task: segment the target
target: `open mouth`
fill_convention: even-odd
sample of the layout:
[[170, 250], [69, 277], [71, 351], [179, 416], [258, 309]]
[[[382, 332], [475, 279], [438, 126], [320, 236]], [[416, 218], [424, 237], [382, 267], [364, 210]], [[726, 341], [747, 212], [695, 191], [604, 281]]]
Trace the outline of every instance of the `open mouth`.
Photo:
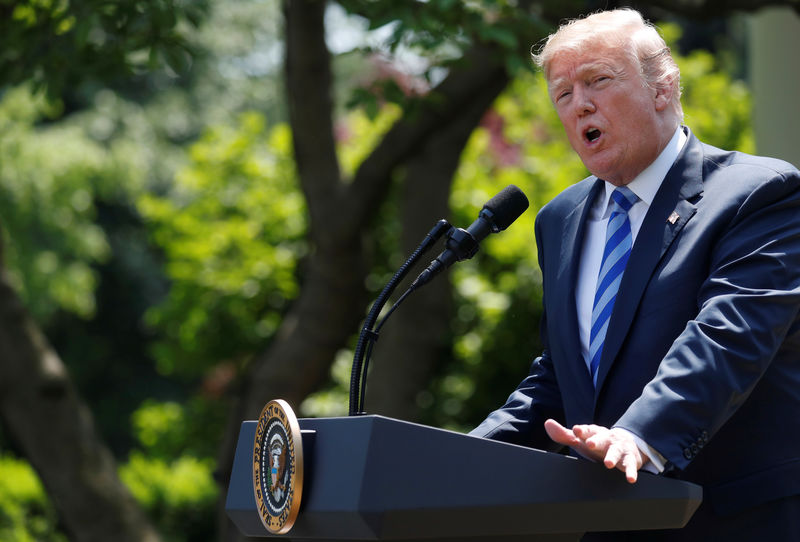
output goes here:
[[585, 132], [585, 137], [590, 143], [596, 141], [601, 135], [601, 131], [596, 128], [591, 128]]

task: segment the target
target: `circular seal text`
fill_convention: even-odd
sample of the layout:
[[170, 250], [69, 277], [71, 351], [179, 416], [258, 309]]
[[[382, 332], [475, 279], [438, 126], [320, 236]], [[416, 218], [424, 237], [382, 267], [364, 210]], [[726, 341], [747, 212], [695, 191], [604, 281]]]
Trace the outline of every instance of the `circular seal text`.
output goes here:
[[301, 433], [297, 419], [288, 403], [280, 398], [267, 403], [261, 413], [257, 425], [253, 450], [253, 476], [256, 505], [263, 524], [271, 534], [285, 534], [291, 529], [297, 517], [301, 501], [303, 481], [303, 461]]

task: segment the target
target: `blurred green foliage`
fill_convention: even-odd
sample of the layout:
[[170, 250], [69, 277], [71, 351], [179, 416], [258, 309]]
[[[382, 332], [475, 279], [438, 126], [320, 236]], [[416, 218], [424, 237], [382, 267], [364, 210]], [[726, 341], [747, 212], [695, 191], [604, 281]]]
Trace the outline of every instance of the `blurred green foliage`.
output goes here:
[[77, 126], [57, 124], [36, 126], [54, 113], [52, 105], [40, 96], [34, 95], [25, 86], [5, 93], [0, 102], [0, 153], [3, 157], [3, 166], [0, 170], [0, 213], [3, 223], [4, 256], [12, 281], [35, 316], [46, 321], [59, 307], [87, 318], [95, 311], [94, 296], [97, 280], [92, 264], [108, 258], [109, 248], [102, 230], [96, 223], [95, 199], [115, 182], [125, 185], [131, 177], [127, 168], [112, 158], [111, 153], [92, 140]]
[[168, 299], [148, 314], [148, 322], [164, 331], [164, 339], [156, 344], [155, 356], [161, 373], [194, 376], [225, 360], [240, 365], [273, 334], [288, 303], [297, 293], [295, 266], [306, 250], [306, 221], [304, 201], [296, 186], [290, 132], [284, 124], [268, 131], [263, 116], [251, 112], [241, 116], [237, 125], [212, 127], [189, 151], [191, 164], [178, 173], [173, 189], [167, 198], [146, 194], [139, 201], [139, 208], [151, 225], [155, 241], [165, 253], [167, 273], [172, 283]]
[[188, 542], [210, 540], [215, 530], [215, 519], [214, 508], [219, 489], [212, 477], [213, 463], [210, 459], [203, 460], [190, 456], [183, 456], [171, 461], [146, 456], [138, 452], [132, 453], [128, 463], [121, 468], [120, 477], [147, 512], [166, 542]]
[[[162, 374], [194, 378], [225, 362], [240, 368], [272, 338], [290, 301], [298, 294], [301, 261], [308, 251], [306, 206], [297, 181], [291, 149], [291, 133], [285, 123], [269, 128], [261, 113], [251, 112], [240, 115], [235, 125], [211, 127], [189, 150], [190, 163], [178, 172], [173, 189], [165, 195], [144, 194], [138, 201], [139, 209], [148, 220], [155, 243], [164, 251], [171, 288], [166, 300], [147, 314], [148, 323], [162, 332], [163, 339], [154, 344], [154, 355]], [[374, 121], [361, 112], [353, 112], [339, 128], [339, 155], [344, 176], [351, 176], [400, 111], [388, 105]]]
[[191, 63], [192, 43], [189, 37], [191, 30], [198, 26], [205, 16], [209, 4], [204, 0], [130, 0], [122, 2], [110, 2], [102, 0], [18, 0], [0, 2], [0, 84], [7, 86], [29, 81], [38, 89], [46, 90], [51, 97], [58, 97], [67, 87], [90, 80], [107, 81], [152, 69], [165, 63], [174, 72], [185, 72]]
[[49, 101], [40, 93], [33, 93], [27, 85], [6, 90], [0, 99], [0, 220], [2, 227], [4, 265], [10, 280], [34, 317], [65, 361], [75, 381], [97, 412], [98, 420], [114, 445], [127, 445], [129, 430], [123, 421], [143, 396], [158, 390], [140, 354], [144, 340], [139, 322], [141, 306], [154, 303], [159, 297], [158, 263], [147, 250], [141, 220], [133, 216], [133, 197], [144, 189], [146, 170], [140, 164], [146, 148], [126, 139], [97, 140], [93, 115], [73, 115], [61, 119], [59, 101]]
[[189, 418], [202, 414], [191, 405], [183, 405], [173, 402], [146, 401], [133, 416], [133, 424], [139, 447], [130, 453], [127, 463], [120, 467], [121, 478], [154, 521], [165, 541], [187, 542], [208, 540], [215, 529], [214, 507], [218, 496], [219, 488], [213, 478], [214, 461], [213, 454], [209, 448], [213, 442], [208, 435], [191, 434], [191, 429], [199, 424]]
[[6, 454], [0, 454], [0, 540], [18, 542], [67, 542], [66, 536], [57, 530], [57, 519], [54, 509], [46, 497], [44, 490], [36, 474], [27, 462], [12, 457]]
[[[219, 492], [219, 487], [213, 478], [214, 462], [212, 458], [215, 436], [190, 434], [190, 417], [207, 414], [190, 405], [183, 405], [173, 402], [147, 401], [133, 416], [134, 433], [138, 444], [120, 468], [120, 477], [153, 520], [165, 542], [198, 542], [208, 540], [215, 529], [215, 505]], [[37, 475], [27, 462], [6, 453], [0, 455], [0, 540], [11, 542], [65, 542], [69, 539], [61, 532], [57, 516]]]
[[214, 457], [217, 452], [219, 436], [225, 416], [225, 411], [198, 394], [182, 402], [172, 401], [158, 401], [154, 399], [146, 399], [131, 416], [132, 430], [137, 450], [149, 457], [172, 461], [184, 456], [191, 456], [201, 460], [205, 460]]
[[137, 452], [132, 454], [128, 463], [121, 468], [120, 473], [121, 478], [151, 518], [166, 542], [188, 542], [209, 540], [215, 531], [215, 521], [214, 508], [219, 489], [212, 476], [213, 463], [210, 459], [203, 460], [190, 456], [183, 456], [171, 461], [149, 457]]
[[[257, 0], [214, 2], [213, 20], [193, 29], [187, 13], [199, 15], [207, 2], [145, 2], [134, 0], [95, 10], [98, 2], [0, 2], [0, 122], [0, 209], [6, 268], [90, 407], [103, 434], [118, 457], [130, 456], [126, 479], [147, 481], [149, 468], [160, 489], [138, 495], [166, 534], [177, 540], [206, 540], [214, 534], [214, 503], [218, 488], [209, 481], [227, 411], [218, 400], [232, 372], [225, 364], [211, 369], [208, 379], [202, 368], [178, 379], [174, 371], [159, 374], [151, 351], [163, 332], [145, 323], [145, 310], [160, 303], [169, 287], [160, 247], [156, 247], [136, 205], [143, 194], [164, 193], [172, 188], [175, 173], [189, 162], [187, 148], [208, 125], [226, 122], [238, 111], [256, 108], [279, 119], [283, 109], [275, 60], [280, 54], [280, 3]], [[96, 11], [78, 26], [91, 28], [92, 39], [105, 40], [103, 47], [78, 43], [76, 33], [51, 40], [47, 17], [28, 13], [25, 26], [5, 15], [13, 8], [32, 4], [31, 9], [60, 9], [61, 16], [84, 8]], [[31, 528], [14, 515], [14, 537], [0, 536], [0, 540], [46, 540], [44, 527]], [[129, 50], [141, 36], [123, 35], [128, 22], [149, 35], [150, 50]], [[160, 421], [174, 415], [179, 406], [181, 430], [158, 431]], [[52, 515], [36, 520], [55, 532], [56, 522]], [[184, 498], [164, 497], [182, 483]], [[102, 27], [118, 16], [128, 17], [117, 27]], [[0, 431], [0, 447], [15, 450]], [[126, 54], [123, 62], [106, 45]], [[30, 82], [17, 88], [10, 85], [19, 79]], [[4, 500], [0, 506], [2, 513], [13, 508]], [[183, 482], [169, 478], [184, 472]], [[168, 48], [179, 56], [167, 59]], [[1, 466], [0, 478], [6, 478], [6, 467]], [[43, 493], [37, 503], [48, 504]], [[163, 401], [167, 414], [158, 413]]]

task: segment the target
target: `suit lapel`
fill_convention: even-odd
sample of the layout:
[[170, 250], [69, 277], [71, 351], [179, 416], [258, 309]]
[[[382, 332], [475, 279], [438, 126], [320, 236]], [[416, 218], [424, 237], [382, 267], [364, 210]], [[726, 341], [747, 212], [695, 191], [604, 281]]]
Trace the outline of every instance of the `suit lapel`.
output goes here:
[[646, 287], [655, 269], [681, 230], [697, 211], [694, 203], [702, 192], [702, 148], [698, 140], [689, 131], [689, 138], [675, 163], [666, 176], [647, 213], [632, 250], [615, 303], [603, 348], [602, 358], [599, 366], [595, 398], [602, 387], [613, 361], [617, 356], [628, 333]]
[[568, 362], [564, 368], [569, 370], [573, 382], [578, 383], [579, 390], [570, 390], [574, 397], [587, 399], [583, 412], [591, 412], [591, 399], [593, 392], [593, 386], [590, 374], [582, 357], [575, 294], [575, 287], [578, 277], [578, 268], [585, 234], [587, 217], [598, 194], [605, 184], [598, 178], [576, 203], [575, 208], [565, 217], [557, 278], [557, 286], [552, 290], [558, 293], [556, 304], [558, 317], [555, 322], [556, 330], [570, 330], [568, 336], [565, 331], [560, 332], [561, 339], [560, 345]]

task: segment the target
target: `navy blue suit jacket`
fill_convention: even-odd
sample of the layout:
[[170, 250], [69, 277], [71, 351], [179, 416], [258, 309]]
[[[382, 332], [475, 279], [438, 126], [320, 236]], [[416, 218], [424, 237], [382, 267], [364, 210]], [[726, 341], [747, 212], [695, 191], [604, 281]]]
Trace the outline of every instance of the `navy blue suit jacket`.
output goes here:
[[586, 423], [624, 427], [645, 440], [667, 459], [667, 474], [704, 485], [704, 499], [719, 513], [730, 513], [777, 498], [800, 494], [800, 173], [787, 162], [721, 150], [701, 143], [686, 128], [689, 138], [652, 202], [636, 239], [614, 307], [594, 388], [580, 350], [575, 295], [575, 285], [587, 214], [603, 183], [592, 176], [569, 188], [541, 209], [536, 221], [536, 236], [544, 290], [543, 353], [531, 365], [530, 372], [501, 408], [491, 414], [472, 434], [544, 449], [554, 448], [541, 426], [549, 416], [568, 426]]

